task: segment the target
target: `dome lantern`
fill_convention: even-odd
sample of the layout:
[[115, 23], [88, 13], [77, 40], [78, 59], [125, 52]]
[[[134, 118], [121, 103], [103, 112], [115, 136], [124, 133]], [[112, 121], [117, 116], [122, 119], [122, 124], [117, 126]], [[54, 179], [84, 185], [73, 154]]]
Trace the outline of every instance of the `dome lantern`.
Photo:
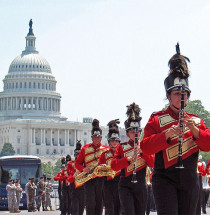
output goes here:
[[25, 36], [26, 40], [26, 45], [25, 49], [22, 53], [22, 55], [32, 53], [38, 53], [38, 51], [36, 51], [35, 43], [36, 37], [34, 35], [32, 27], [33, 23], [31, 18], [30, 20], [29, 25], [29, 31], [26, 37]]

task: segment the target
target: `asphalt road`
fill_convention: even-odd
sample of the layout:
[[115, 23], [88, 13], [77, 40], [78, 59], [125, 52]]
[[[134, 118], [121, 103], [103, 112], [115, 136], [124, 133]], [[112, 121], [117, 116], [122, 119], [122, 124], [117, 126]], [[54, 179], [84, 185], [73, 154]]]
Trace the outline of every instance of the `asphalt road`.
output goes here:
[[[23, 210], [19, 213], [11, 213], [15, 215], [16, 214], [27, 215], [25, 214], [30, 215], [28, 214], [34, 215], [32, 214], [39, 215], [60, 215], [60, 211], [59, 210], [51, 211], [42, 211], [30, 212], [30, 214], [27, 210]], [[52, 198], [51, 201], [53, 208], [54, 209], [55, 209], [55, 205], [57, 205], [56, 207], [58, 208], [58, 199]], [[10, 214], [9, 211], [0, 211], [0, 215]], [[210, 215], [210, 207], [207, 207], [207, 214], [209, 214]], [[150, 215], [157, 215], [157, 213], [155, 212], [151, 212]], [[105, 213], [103, 210], [103, 215], [105, 215]], [[84, 212], [84, 215], [86, 215], [86, 212]]]

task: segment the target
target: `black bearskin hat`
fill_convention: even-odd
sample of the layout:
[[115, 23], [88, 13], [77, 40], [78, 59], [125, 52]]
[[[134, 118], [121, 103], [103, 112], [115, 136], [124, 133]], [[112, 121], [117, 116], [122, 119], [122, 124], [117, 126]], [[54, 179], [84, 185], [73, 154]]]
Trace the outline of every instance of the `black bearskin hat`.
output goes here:
[[65, 158], [66, 157], [62, 157], [61, 160], [61, 164], [65, 164], [66, 163]]
[[120, 142], [120, 139], [118, 125], [116, 125], [120, 123], [119, 119], [115, 119], [117, 120], [111, 120], [108, 124], [109, 128], [109, 132], [107, 136], [108, 141], [112, 140], [116, 140]]
[[92, 136], [96, 136], [101, 137], [102, 135], [102, 131], [99, 126], [99, 121], [96, 119], [94, 119], [92, 123], [91, 137]]
[[137, 127], [140, 131], [141, 130], [140, 126], [140, 122], [142, 118], [140, 115], [139, 116], [141, 110], [137, 104], [133, 103], [128, 106], [127, 105], [127, 110], [126, 115], [127, 113], [128, 118], [124, 123], [126, 130], [127, 131], [131, 129], [136, 129]]
[[71, 157], [68, 153], [66, 156], [66, 165], [70, 160], [71, 162]]
[[76, 158], [78, 155], [80, 151], [82, 146], [81, 141], [82, 140], [77, 140], [76, 147], [74, 151], [74, 157]]
[[172, 91], [176, 90], [180, 90], [183, 84], [185, 85], [185, 90], [190, 94], [191, 90], [190, 92], [188, 81], [189, 73], [187, 63], [186, 61], [190, 62], [190, 60], [186, 57], [180, 54], [179, 42], [178, 44], [177, 42], [176, 49], [176, 54], [172, 56], [168, 63], [170, 70], [168, 77], [166, 78], [164, 82], [166, 93], [168, 94]]

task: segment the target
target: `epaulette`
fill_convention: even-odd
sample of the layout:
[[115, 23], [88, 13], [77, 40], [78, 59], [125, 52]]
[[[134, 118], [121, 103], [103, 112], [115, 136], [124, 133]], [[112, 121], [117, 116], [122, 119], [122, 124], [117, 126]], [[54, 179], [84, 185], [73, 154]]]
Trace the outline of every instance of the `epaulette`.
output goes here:
[[190, 113], [186, 111], [186, 114], [190, 116], [194, 116], [198, 118], [202, 118], [201, 117], [195, 114], [191, 113]]
[[161, 115], [165, 112], [163, 111], [156, 111], [158, 112], [153, 112], [151, 115], [151, 117], [158, 115]]

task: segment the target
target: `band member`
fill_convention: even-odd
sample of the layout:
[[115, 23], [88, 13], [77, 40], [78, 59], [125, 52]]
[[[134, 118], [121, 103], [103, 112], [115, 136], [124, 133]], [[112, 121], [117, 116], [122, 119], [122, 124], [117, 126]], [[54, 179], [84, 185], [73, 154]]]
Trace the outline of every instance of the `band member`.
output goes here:
[[8, 209], [10, 212], [11, 213], [17, 213], [21, 211], [17, 211], [16, 205], [17, 206], [16, 190], [17, 189], [14, 183], [13, 184], [14, 180], [13, 179], [9, 179], [8, 183], [6, 187], [7, 193], [8, 205]]
[[203, 189], [204, 193], [203, 204], [202, 210], [203, 214], [206, 214], [206, 206], [209, 198], [210, 190], [210, 158], [209, 158], [206, 168], [206, 181], [204, 181], [205, 185], [206, 186], [202, 188], [205, 188]]
[[[152, 181], [153, 190], [158, 214], [171, 214], [176, 215], [180, 214], [191, 215], [195, 214], [198, 199], [199, 187], [197, 172], [197, 163], [199, 150], [208, 151], [210, 150], [210, 133], [208, 129], [204, 124], [202, 119], [195, 115], [184, 111], [183, 118], [181, 113], [183, 112], [182, 106], [186, 105], [191, 92], [188, 85], [188, 80], [189, 74], [186, 60], [190, 61], [188, 58], [180, 54], [179, 43], [176, 47], [177, 52], [169, 61], [170, 72], [164, 83], [167, 97], [169, 101], [169, 107], [165, 110], [153, 113], [150, 118], [144, 130], [144, 136], [141, 142], [141, 148], [144, 153], [149, 154], [155, 154], [155, 166]], [[185, 105], [181, 105], [181, 96], [183, 99]], [[182, 132], [184, 126], [184, 131]], [[180, 155], [178, 159], [178, 154]]]
[[[80, 172], [91, 173], [96, 166], [98, 165], [98, 161], [100, 156], [104, 151], [108, 150], [108, 146], [102, 145], [101, 143], [102, 135], [102, 131], [99, 126], [99, 121], [95, 118], [92, 123], [92, 128], [91, 133], [92, 139], [92, 143], [87, 144], [83, 146], [76, 160], [75, 165], [76, 167]], [[101, 178], [95, 177], [85, 183], [84, 186], [85, 190], [86, 212], [87, 215], [101, 215], [102, 213], [102, 198], [103, 182], [103, 178]]]
[[202, 161], [202, 155], [199, 155], [199, 157], [197, 163], [197, 171], [199, 182], [199, 195], [196, 211], [196, 215], [201, 215], [201, 210], [203, 199], [204, 195], [203, 197], [203, 178], [206, 174], [205, 167], [204, 168], [204, 163]]
[[38, 198], [38, 203], [37, 207], [38, 211], [40, 211], [41, 203], [42, 205], [43, 211], [44, 211], [48, 210], [46, 208], [46, 185], [44, 180], [44, 176], [42, 176], [41, 175], [40, 180], [37, 184]]
[[61, 172], [61, 177], [60, 177], [63, 182], [62, 190], [63, 202], [63, 215], [70, 215], [71, 213], [71, 193], [70, 184], [68, 180], [69, 175], [70, 173], [68, 171], [68, 163], [71, 162], [71, 157], [72, 156], [68, 155], [66, 157], [66, 162], [65, 167]]
[[64, 209], [63, 204], [63, 200], [62, 191], [63, 181], [61, 179], [61, 173], [62, 171], [65, 167], [65, 159], [63, 156], [61, 159], [61, 171], [58, 173], [57, 174], [54, 178], [54, 181], [58, 181], [59, 183], [58, 189], [59, 201], [59, 208], [61, 212], [62, 215], [64, 214], [63, 207]]
[[[84, 186], [75, 187], [75, 183], [74, 185], [76, 175], [80, 173], [79, 170], [76, 169], [75, 165], [75, 161], [70, 162], [68, 164], [68, 170], [70, 173], [68, 180], [70, 182], [71, 192], [72, 201], [71, 202], [71, 211], [72, 211], [71, 215], [83, 215], [84, 210], [85, 206], [84, 191]], [[80, 140], [77, 140], [76, 149], [74, 150], [74, 154], [75, 160], [76, 160], [79, 153], [82, 145]]]
[[17, 178], [15, 182], [16, 190], [16, 195], [17, 201], [16, 210], [19, 212], [21, 212], [21, 210], [19, 210], [20, 201], [22, 197], [22, 193], [23, 189], [21, 187], [19, 178], [18, 180]]
[[129, 141], [124, 143], [120, 143], [117, 147], [116, 151], [113, 158], [111, 162], [111, 166], [113, 170], [117, 171], [122, 170], [122, 175], [120, 179], [119, 186], [119, 192], [120, 202], [123, 207], [125, 215], [144, 215], [146, 208], [146, 182], [145, 184], [146, 166], [148, 165], [153, 167], [154, 159], [153, 155], [146, 155], [141, 152], [139, 139], [141, 130], [140, 125], [141, 118], [139, 114], [140, 110], [139, 106], [134, 103], [128, 106], [127, 114], [128, 118], [125, 122], [126, 133], [129, 138]]
[[[104, 185], [103, 193], [104, 193], [105, 214], [108, 215], [119, 215], [120, 213], [120, 202], [119, 198], [118, 185], [120, 177], [120, 171], [118, 171], [113, 179], [109, 176], [107, 176]], [[119, 129], [117, 124], [121, 123], [117, 120], [113, 120], [108, 123], [109, 128], [109, 132], [107, 136], [108, 141], [110, 149], [109, 150], [102, 153], [99, 159], [99, 165], [101, 165], [110, 166], [111, 162], [112, 159], [116, 150], [117, 145], [120, 143]]]

